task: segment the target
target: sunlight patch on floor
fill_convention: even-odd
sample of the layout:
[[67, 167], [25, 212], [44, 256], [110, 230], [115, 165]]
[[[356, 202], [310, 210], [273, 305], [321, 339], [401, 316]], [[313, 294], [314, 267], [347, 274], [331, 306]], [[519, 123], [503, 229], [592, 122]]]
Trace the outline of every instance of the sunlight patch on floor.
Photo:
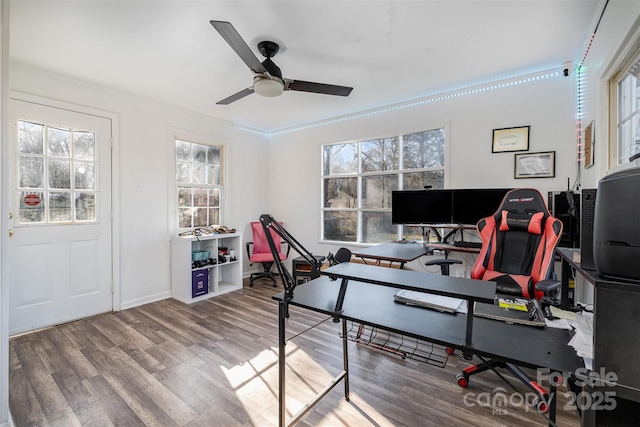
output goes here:
[[[263, 351], [248, 361], [229, 368], [222, 366], [220, 368], [235, 391], [236, 396], [245, 408], [254, 408], [246, 413], [255, 414], [255, 406], [258, 405], [271, 415], [270, 420], [277, 424], [279, 403], [278, 379], [278, 348], [271, 348]], [[334, 379], [340, 373], [334, 366], [326, 368], [309, 353], [292, 342], [286, 344], [286, 396], [287, 420], [295, 415]], [[319, 403], [315, 410], [321, 414], [308, 413], [306, 417], [313, 416], [314, 424], [320, 426], [361, 425], [367, 421], [372, 425], [394, 425], [351, 390], [349, 402], [344, 399], [344, 385], [341, 381], [329, 394], [333, 394], [332, 402], [336, 402], [336, 392], [340, 397], [336, 408], [332, 409], [324, 402], [330, 399], [329, 395]], [[257, 425], [263, 425], [265, 419], [251, 419]], [[345, 412], [350, 415], [345, 420]]]

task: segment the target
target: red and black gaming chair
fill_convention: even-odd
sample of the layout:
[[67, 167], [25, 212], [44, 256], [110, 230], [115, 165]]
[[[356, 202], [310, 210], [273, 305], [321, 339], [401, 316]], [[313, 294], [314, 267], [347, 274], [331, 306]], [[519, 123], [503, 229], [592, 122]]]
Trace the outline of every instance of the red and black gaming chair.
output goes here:
[[[523, 188], [509, 191], [494, 215], [478, 221], [477, 228], [483, 245], [471, 273], [471, 278], [476, 279], [493, 281], [497, 283], [497, 293], [537, 299], [547, 303], [542, 306], [548, 311], [548, 302], [552, 300], [552, 294], [558, 292], [560, 282], [552, 280], [554, 252], [562, 231], [562, 222], [551, 215], [547, 208], [542, 195], [537, 189]], [[510, 363], [497, 360], [487, 360], [480, 364], [467, 367], [456, 379], [461, 387], [467, 387], [470, 376], [497, 367], [506, 368], [540, 397], [535, 403], [540, 411], [547, 412], [547, 392], [534, 381], [529, 379], [520, 368]]]

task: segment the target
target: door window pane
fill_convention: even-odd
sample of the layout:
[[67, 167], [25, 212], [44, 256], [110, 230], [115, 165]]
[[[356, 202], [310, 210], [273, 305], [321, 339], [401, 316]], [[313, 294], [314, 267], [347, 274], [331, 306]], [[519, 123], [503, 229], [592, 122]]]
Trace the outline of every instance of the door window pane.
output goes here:
[[42, 188], [44, 185], [44, 159], [30, 156], [21, 156], [19, 159], [19, 172], [20, 176], [19, 181], [19, 186], [22, 188]]
[[45, 221], [45, 213], [44, 192], [31, 192], [21, 191], [19, 194], [19, 223], [41, 223]]
[[91, 132], [75, 131], [74, 134], [74, 158], [78, 159], [87, 160], [96, 160], [96, 144], [95, 133]]
[[48, 155], [51, 156], [69, 158], [70, 156], [71, 134], [70, 130], [66, 129], [49, 128], [48, 137]]
[[96, 213], [95, 192], [76, 192], [75, 195], [76, 199], [75, 201], [75, 205], [76, 221], [92, 221], [96, 219]]
[[18, 152], [24, 154], [43, 154], [44, 126], [45, 125], [22, 121], [18, 121]]
[[86, 162], [75, 162], [75, 169], [74, 173], [75, 179], [75, 189], [96, 189], [95, 185], [94, 164]]
[[68, 222], [72, 220], [71, 197], [71, 192], [49, 192], [49, 218], [51, 222]]
[[62, 189], [71, 189], [71, 181], [70, 162], [63, 160], [49, 160], [48, 165], [48, 170], [49, 180], [48, 182], [49, 188]]

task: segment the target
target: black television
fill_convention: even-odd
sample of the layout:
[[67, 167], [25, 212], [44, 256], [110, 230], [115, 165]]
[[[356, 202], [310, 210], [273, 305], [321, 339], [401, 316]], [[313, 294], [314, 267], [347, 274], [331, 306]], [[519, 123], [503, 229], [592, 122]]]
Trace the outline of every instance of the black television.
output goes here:
[[510, 189], [460, 189], [453, 192], [452, 222], [456, 224], [469, 225], [476, 225], [479, 220], [494, 214], [497, 210], [503, 200], [505, 195]]
[[451, 190], [409, 190], [405, 191], [392, 191], [392, 223], [404, 225], [439, 224], [446, 224], [451, 223], [452, 215], [452, 194]]

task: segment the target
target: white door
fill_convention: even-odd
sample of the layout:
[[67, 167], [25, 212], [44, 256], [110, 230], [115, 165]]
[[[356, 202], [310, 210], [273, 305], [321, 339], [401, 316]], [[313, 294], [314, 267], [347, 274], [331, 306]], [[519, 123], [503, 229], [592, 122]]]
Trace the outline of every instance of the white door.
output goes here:
[[113, 306], [112, 285], [111, 170], [111, 120], [93, 115], [11, 99], [12, 133], [10, 237], [8, 250], [10, 291], [9, 334], [15, 334], [110, 311]]

